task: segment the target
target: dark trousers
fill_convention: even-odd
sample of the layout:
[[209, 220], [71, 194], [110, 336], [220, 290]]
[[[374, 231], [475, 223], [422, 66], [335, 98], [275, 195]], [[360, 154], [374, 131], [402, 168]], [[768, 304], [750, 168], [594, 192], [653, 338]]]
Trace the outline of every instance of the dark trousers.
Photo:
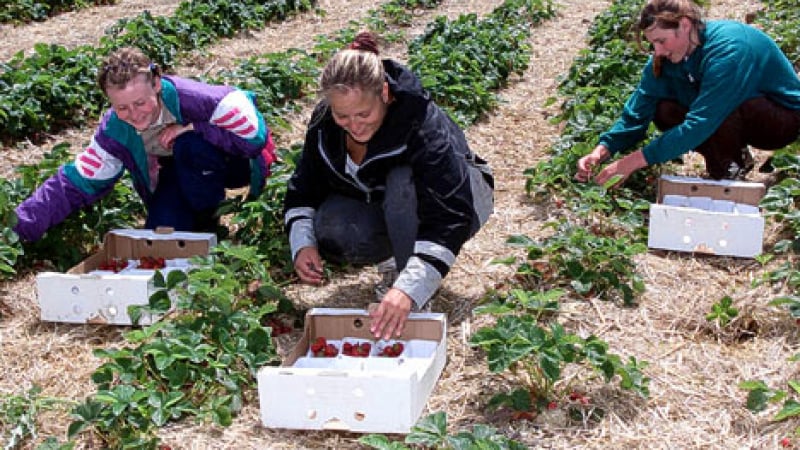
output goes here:
[[[800, 111], [790, 110], [764, 97], [758, 97], [744, 102], [726, 118], [716, 131], [704, 142], [694, 150], [704, 157], [708, 174], [715, 179], [729, 178], [738, 168], [745, 173], [754, 167], [752, 158], [747, 150], [748, 145], [765, 150], [774, 150], [779, 149], [795, 141], [800, 133]], [[683, 122], [688, 112], [687, 108], [673, 101], [663, 100], [658, 103], [654, 123], [662, 131], [669, 129]]]
[[[397, 269], [402, 270], [413, 253], [419, 224], [417, 209], [418, 203], [416, 190], [410, 166], [398, 166], [387, 174], [385, 198], [382, 203], [369, 203], [333, 193], [318, 208], [314, 217], [314, 227], [320, 254], [329, 261], [358, 265], [373, 264], [394, 257]], [[472, 163], [467, 168], [470, 179], [474, 211], [470, 236], [474, 235], [488, 219], [493, 207], [493, 189], [481, 170]]]
[[173, 146], [173, 156], [159, 158], [160, 168], [156, 189], [147, 205], [148, 214], [144, 228], [171, 227], [178, 231], [211, 232], [216, 231], [217, 221], [215, 215], [216, 209], [225, 197], [225, 189], [247, 186], [250, 180], [250, 159], [236, 157], [222, 151], [203, 139], [198, 133], [188, 132], [177, 137]]
[[319, 251], [325, 259], [338, 263], [348, 263], [356, 265], [374, 264], [394, 256], [398, 268], [403, 268], [412, 254], [418, 227], [417, 202], [416, 192], [409, 166], [402, 166], [391, 170], [387, 176], [385, 197], [382, 203], [370, 203], [337, 194], [331, 194], [320, 206], [315, 214], [314, 225]]

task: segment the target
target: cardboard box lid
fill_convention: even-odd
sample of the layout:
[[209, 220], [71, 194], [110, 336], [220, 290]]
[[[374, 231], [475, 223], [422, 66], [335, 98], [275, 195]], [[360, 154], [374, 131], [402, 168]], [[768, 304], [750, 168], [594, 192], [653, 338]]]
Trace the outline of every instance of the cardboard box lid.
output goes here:
[[691, 197], [703, 196], [757, 206], [767, 191], [763, 183], [728, 180], [714, 180], [692, 177], [662, 175], [658, 181], [658, 192], [657, 203], [663, 203], [664, 196], [670, 194]]

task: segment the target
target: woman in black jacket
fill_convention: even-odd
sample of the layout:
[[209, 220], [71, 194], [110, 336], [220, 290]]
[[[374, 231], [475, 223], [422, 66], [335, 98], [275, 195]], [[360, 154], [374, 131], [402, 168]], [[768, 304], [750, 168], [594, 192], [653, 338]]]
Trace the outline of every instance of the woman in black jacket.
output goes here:
[[493, 208], [493, 179], [488, 165], [470, 150], [463, 132], [430, 98], [415, 75], [400, 63], [379, 58], [375, 37], [369, 33], [360, 33], [349, 47], [337, 53], [326, 66], [321, 77], [321, 92], [324, 97], [313, 113], [306, 136], [303, 152], [289, 184], [285, 202], [285, 217], [296, 271], [303, 282], [317, 284], [322, 281], [322, 258], [341, 263], [362, 264], [380, 263], [378, 267], [391, 286], [379, 291], [380, 305], [372, 316], [371, 330], [377, 339], [401, 335], [409, 311], [425, 308], [447, 274], [462, 246], [485, 223]]

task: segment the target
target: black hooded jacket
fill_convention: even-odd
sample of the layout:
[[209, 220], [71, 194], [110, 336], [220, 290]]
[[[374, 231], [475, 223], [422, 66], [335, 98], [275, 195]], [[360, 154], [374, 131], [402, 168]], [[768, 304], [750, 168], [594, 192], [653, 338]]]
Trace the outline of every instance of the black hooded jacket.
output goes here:
[[[285, 200], [285, 221], [291, 237], [293, 256], [300, 248], [315, 243], [313, 236], [302, 236], [313, 231], [307, 222], [312, 220], [314, 212], [330, 193], [334, 192], [368, 202], [381, 202], [384, 196], [386, 175], [392, 167], [406, 164], [411, 166], [418, 199], [419, 228], [413, 255], [435, 270], [416, 271], [416, 276], [437, 278], [436, 285], [447, 274], [462, 246], [470, 236], [474, 215], [468, 168], [469, 161], [486, 164], [470, 150], [463, 132], [430, 98], [417, 77], [406, 67], [392, 60], [383, 60], [386, 78], [394, 101], [390, 103], [383, 123], [368, 142], [366, 154], [357, 172], [362, 187], [345, 172], [346, 157], [345, 130], [336, 124], [326, 101], [322, 101], [314, 110], [307, 132], [303, 151], [295, 172], [290, 179]], [[409, 286], [415, 283], [411, 274], [403, 273]], [[410, 292], [405, 292], [420, 304], [427, 302]], [[304, 232], [292, 232], [298, 221], [306, 223], [296, 229]], [[416, 280], [428, 285], [434, 280]], [[489, 185], [493, 183], [490, 175], [486, 174]]]

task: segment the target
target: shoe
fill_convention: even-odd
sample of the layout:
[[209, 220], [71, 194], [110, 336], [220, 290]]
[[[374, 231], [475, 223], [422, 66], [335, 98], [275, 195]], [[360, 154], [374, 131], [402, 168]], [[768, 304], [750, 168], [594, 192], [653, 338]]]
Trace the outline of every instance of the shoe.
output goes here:
[[748, 146], [741, 149], [742, 155], [742, 165], [740, 166], [737, 162], [733, 161], [730, 162], [728, 168], [728, 173], [723, 178], [731, 180], [744, 180], [746, 176], [754, 167], [754, 160]]
[[773, 173], [775, 169], [773, 165], [773, 157], [771, 156], [763, 163], [762, 163], [758, 170], [761, 173]]

